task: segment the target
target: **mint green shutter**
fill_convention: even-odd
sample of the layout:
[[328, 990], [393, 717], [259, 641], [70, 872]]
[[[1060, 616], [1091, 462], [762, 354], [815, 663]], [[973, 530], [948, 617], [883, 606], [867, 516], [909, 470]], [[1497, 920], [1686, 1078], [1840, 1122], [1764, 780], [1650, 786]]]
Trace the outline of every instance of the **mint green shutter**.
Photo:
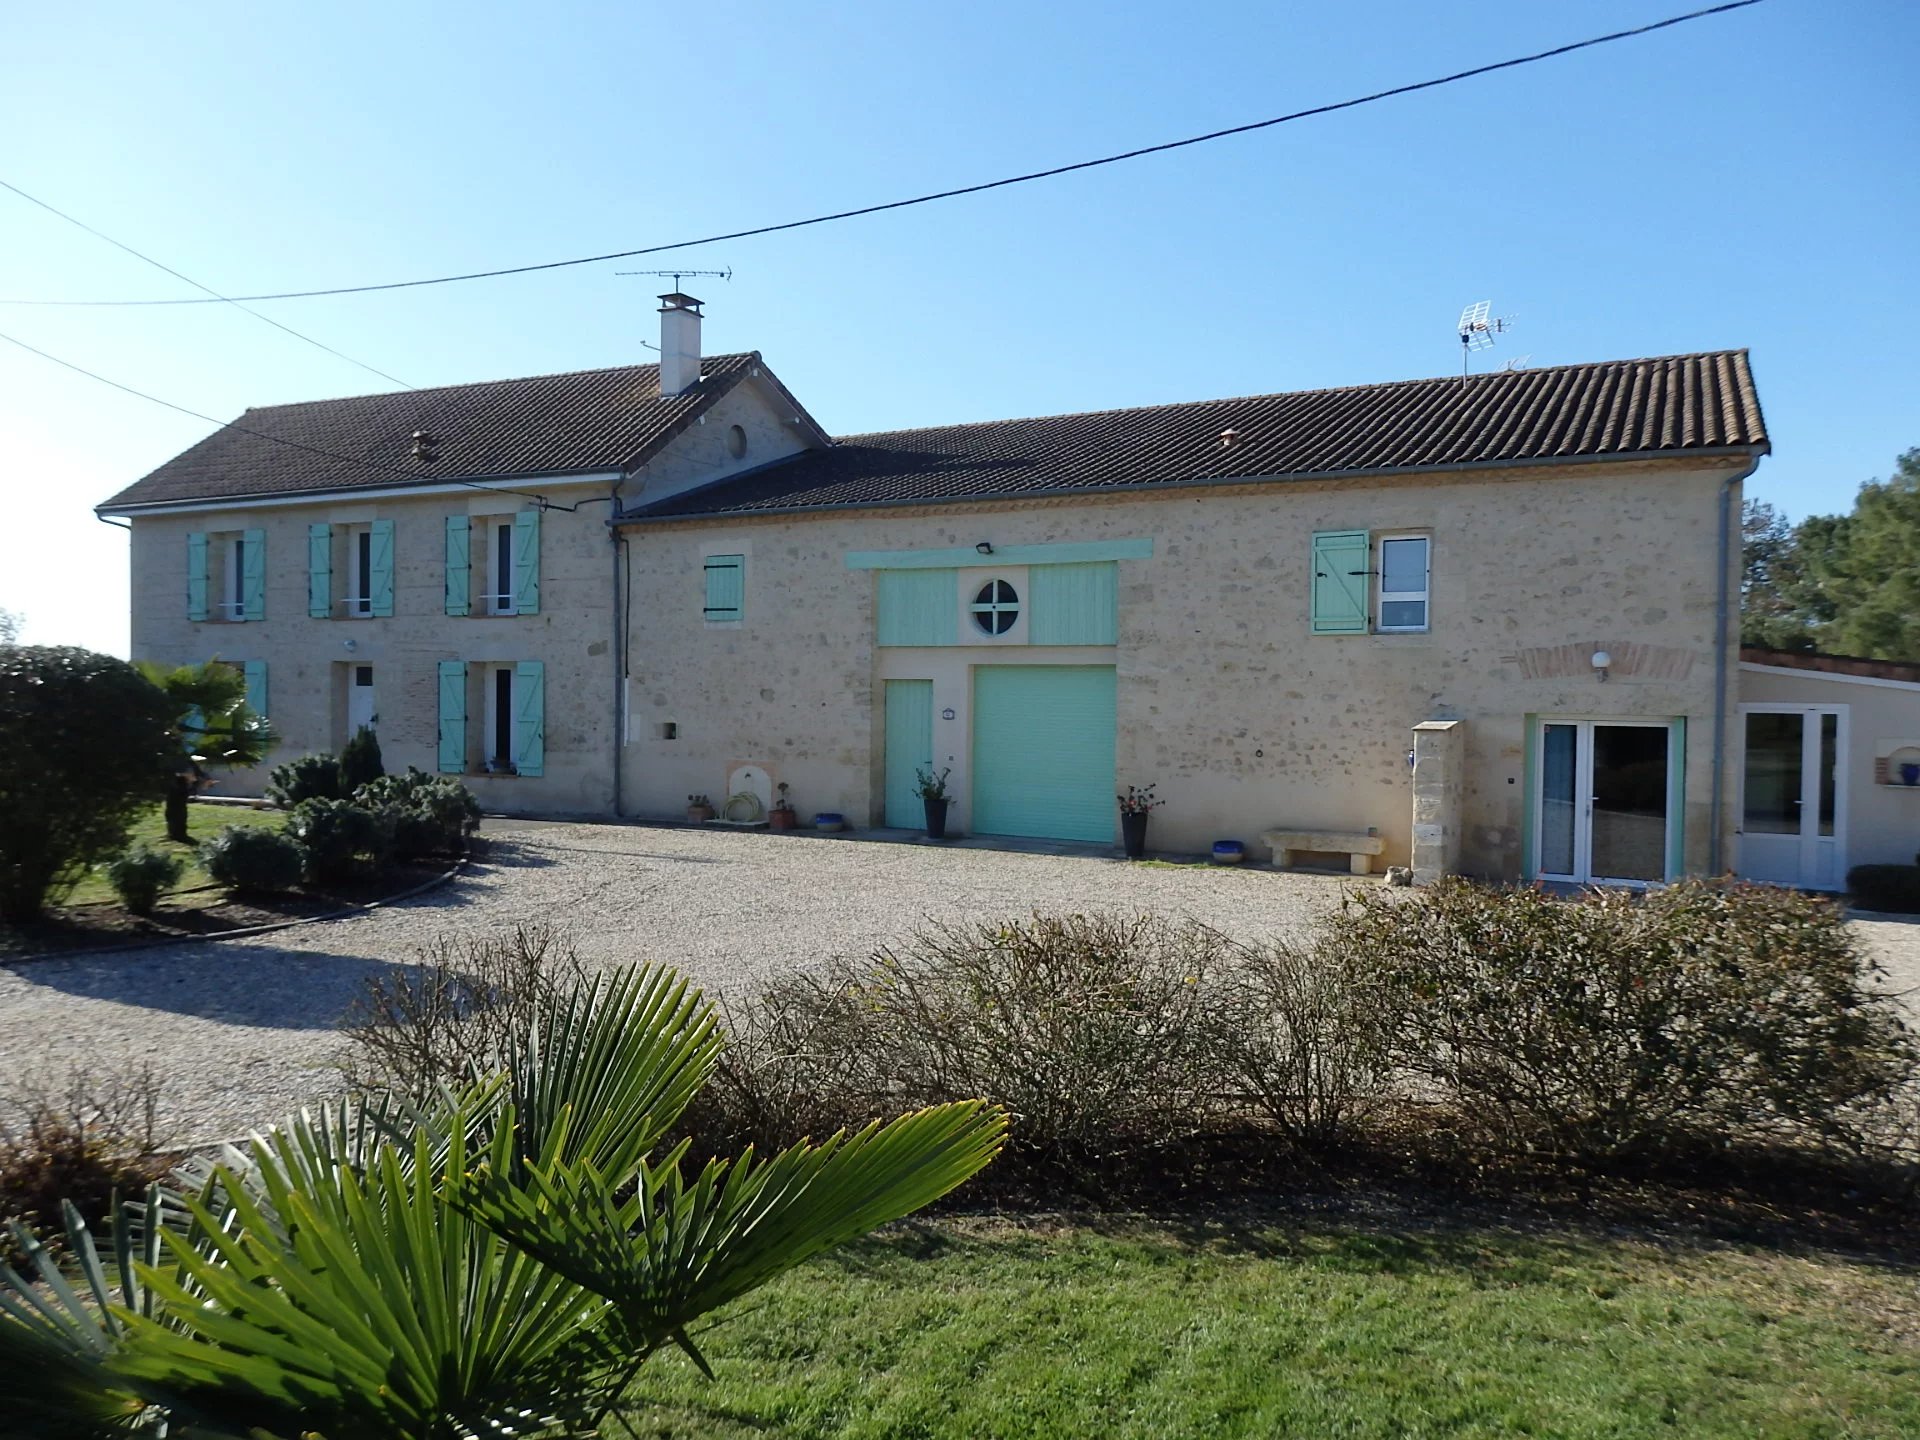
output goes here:
[[1036, 565], [1029, 568], [1029, 642], [1035, 645], [1112, 645], [1117, 643], [1117, 565], [1112, 562]]
[[265, 719], [268, 714], [267, 662], [263, 660], [249, 660], [243, 663], [246, 688], [245, 703], [257, 719]]
[[957, 571], [951, 568], [906, 570], [883, 570], [876, 572], [877, 645], [885, 646], [948, 646], [956, 644], [959, 607]]
[[394, 522], [390, 520], [374, 520], [370, 526], [369, 575], [369, 592], [371, 614], [376, 617], [391, 617], [394, 613]]
[[932, 748], [933, 688], [932, 680], [887, 680], [884, 687], [884, 823], [892, 828], [919, 829], [924, 825], [925, 812], [918, 786], [918, 771], [933, 768]]
[[331, 613], [332, 530], [330, 525], [322, 523], [309, 524], [309, 615], [313, 618], [327, 618]]
[[1685, 873], [1686, 759], [1687, 718], [1682, 716], [1674, 718], [1669, 733], [1669, 792], [1672, 798], [1669, 803], [1667, 843], [1668, 858], [1665, 879], [1677, 880]]
[[543, 774], [544, 758], [544, 665], [537, 661], [523, 661], [516, 664], [513, 695], [514, 715], [514, 741], [513, 762], [518, 775], [539, 776]]
[[471, 551], [471, 521], [469, 516], [455, 515], [446, 518], [445, 553], [445, 613], [451, 616], [466, 616], [470, 611]]
[[194, 621], [208, 620], [208, 538], [205, 532], [192, 532], [187, 535], [187, 619]]
[[438, 769], [444, 773], [461, 773], [465, 770], [466, 750], [466, 708], [467, 698], [466, 667], [463, 661], [442, 661], [438, 662]]
[[1365, 634], [1368, 628], [1370, 534], [1364, 530], [1316, 532], [1312, 537], [1311, 632], [1315, 634]]
[[971, 832], [1112, 843], [1116, 830], [1116, 671], [1113, 666], [977, 666], [973, 672], [973, 747]]
[[265, 550], [265, 531], [261, 529], [248, 529], [243, 534], [243, 618], [248, 621], [259, 621], [265, 618], [266, 561]]
[[744, 555], [708, 555], [703, 562], [704, 580], [704, 599], [703, 618], [708, 621], [738, 621], [744, 619]]
[[514, 519], [513, 559], [514, 563], [514, 595], [518, 614], [534, 614], [539, 612], [540, 560], [540, 513], [537, 509], [518, 513]]

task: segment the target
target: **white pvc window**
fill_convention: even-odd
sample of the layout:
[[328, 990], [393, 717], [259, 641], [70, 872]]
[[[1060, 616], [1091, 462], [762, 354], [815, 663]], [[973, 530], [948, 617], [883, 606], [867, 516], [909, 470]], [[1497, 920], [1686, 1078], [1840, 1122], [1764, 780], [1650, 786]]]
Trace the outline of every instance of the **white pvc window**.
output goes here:
[[246, 592], [245, 563], [246, 546], [242, 535], [236, 534], [227, 540], [223, 594], [220, 606], [220, 617], [229, 621], [242, 621], [245, 617], [245, 596]]
[[515, 533], [514, 523], [511, 518], [494, 523], [489, 570], [489, 593], [484, 597], [486, 612], [495, 615], [509, 615], [518, 612], [513, 586], [515, 570], [513, 556]]
[[1426, 631], [1429, 627], [1429, 580], [1430, 538], [1426, 536], [1383, 537], [1380, 547], [1376, 630], [1383, 633]]
[[371, 577], [372, 539], [371, 526], [362, 525], [349, 528], [346, 535], [348, 554], [348, 592], [344, 599], [345, 613], [352, 618], [369, 618], [372, 614], [372, 581]]

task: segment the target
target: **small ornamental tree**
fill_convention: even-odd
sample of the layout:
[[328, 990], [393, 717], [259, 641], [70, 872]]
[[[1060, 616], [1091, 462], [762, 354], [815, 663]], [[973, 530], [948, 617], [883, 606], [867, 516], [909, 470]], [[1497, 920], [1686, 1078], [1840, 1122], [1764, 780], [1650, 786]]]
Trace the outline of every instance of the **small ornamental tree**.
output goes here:
[[234, 667], [216, 660], [173, 668], [144, 661], [139, 671], [170, 699], [177, 738], [173, 779], [164, 796], [167, 839], [183, 844], [192, 841], [187, 829], [188, 803], [193, 790], [205, 781], [207, 765], [236, 769], [261, 764], [278, 742], [266, 720], [247, 705], [245, 676]]
[[126, 661], [74, 647], [0, 647], [0, 921], [18, 923], [39, 917], [49, 897], [70, 887], [93, 864], [124, 848], [131, 821], [166, 793], [178, 758], [174, 704]]

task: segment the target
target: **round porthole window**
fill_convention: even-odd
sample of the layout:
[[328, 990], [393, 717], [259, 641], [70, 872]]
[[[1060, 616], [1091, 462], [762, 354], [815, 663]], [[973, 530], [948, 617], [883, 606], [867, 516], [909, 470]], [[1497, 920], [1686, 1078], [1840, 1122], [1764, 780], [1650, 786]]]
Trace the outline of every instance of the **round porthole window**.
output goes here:
[[970, 608], [974, 624], [987, 635], [1003, 635], [1010, 631], [1018, 618], [1020, 607], [1019, 597], [1011, 584], [1003, 580], [992, 580], [983, 585], [977, 593]]
[[742, 426], [736, 424], [729, 427], [726, 439], [728, 451], [732, 458], [737, 459], [742, 458], [746, 452], [747, 446], [747, 439], [746, 434]]

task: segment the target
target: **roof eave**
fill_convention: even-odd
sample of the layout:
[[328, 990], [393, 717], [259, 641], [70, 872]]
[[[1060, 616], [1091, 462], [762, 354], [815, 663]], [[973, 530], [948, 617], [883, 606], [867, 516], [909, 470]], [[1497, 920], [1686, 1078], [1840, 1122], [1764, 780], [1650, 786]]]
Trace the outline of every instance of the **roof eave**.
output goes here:
[[604, 465], [575, 471], [544, 470], [511, 474], [443, 477], [424, 477], [412, 482], [397, 480], [391, 483], [216, 496], [203, 496], [122, 505], [111, 500], [93, 508], [95, 515], [103, 517], [286, 504], [300, 504], [333, 501], [344, 502], [374, 498], [468, 488], [509, 492], [516, 486], [554, 486], [613, 481], [623, 474], [619, 468]]
[[1681, 459], [1726, 460], [1745, 458], [1755, 461], [1771, 452], [1770, 442], [1680, 450], [1669, 449], [1582, 456], [1530, 457], [1356, 470], [1350, 469], [1202, 477], [1145, 483], [1122, 482], [1093, 486], [1072, 486], [955, 496], [927, 496], [880, 500], [652, 514], [643, 509], [624, 514], [613, 521], [618, 526], [728, 520], [934, 506], [963, 506], [1113, 494], [1150, 495], [1172, 490], [1239, 485], [1416, 477], [1424, 475]]

